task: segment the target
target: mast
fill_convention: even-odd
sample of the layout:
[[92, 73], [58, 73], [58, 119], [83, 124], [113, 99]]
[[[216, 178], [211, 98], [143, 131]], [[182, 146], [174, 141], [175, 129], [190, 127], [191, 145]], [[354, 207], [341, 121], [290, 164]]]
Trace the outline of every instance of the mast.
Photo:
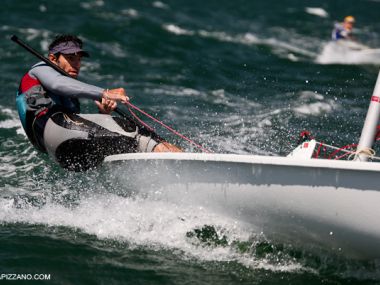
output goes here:
[[367, 161], [371, 154], [367, 151], [372, 148], [375, 138], [377, 131], [377, 125], [379, 121], [380, 117], [380, 71], [378, 76], [374, 90], [368, 110], [364, 125], [362, 131], [359, 143], [357, 149], [357, 153], [355, 156], [354, 160], [359, 161]]

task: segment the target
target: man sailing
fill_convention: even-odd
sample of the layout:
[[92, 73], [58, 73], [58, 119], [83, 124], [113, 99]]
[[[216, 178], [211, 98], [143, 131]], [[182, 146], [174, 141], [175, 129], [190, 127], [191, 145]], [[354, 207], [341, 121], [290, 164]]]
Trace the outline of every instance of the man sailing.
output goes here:
[[344, 19], [343, 23], [336, 23], [332, 32], [332, 40], [339, 40], [343, 39], [348, 40], [354, 40], [352, 33], [355, 22], [355, 18], [352, 16], [346, 16]]
[[[137, 125], [134, 121], [128, 118], [110, 117], [110, 113], [115, 110], [118, 102], [125, 102], [129, 100], [123, 88], [107, 89], [84, 83], [77, 80], [81, 65], [82, 57], [89, 57], [89, 53], [82, 49], [83, 43], [78, 37], [71, 35], [58, 35], [49, 46], [48, 59], [53, 63], [68, 73], [70, 77], [63, 75], [44, 62], [37, 63], [22, 77], [16, 101], [21, 121], [28, 138], [37, 149], [42, 152], [47, 152], [56, 159], [61, 166], [70, 170], [81, 171], [97, 166], [108, 155], [121, 153], [140, 152], [180, 152], [179, 148], [162, 140], [152, 131], [142, 126]], [[80, 114], [80, 97], [94, 100], [101, 114]]]

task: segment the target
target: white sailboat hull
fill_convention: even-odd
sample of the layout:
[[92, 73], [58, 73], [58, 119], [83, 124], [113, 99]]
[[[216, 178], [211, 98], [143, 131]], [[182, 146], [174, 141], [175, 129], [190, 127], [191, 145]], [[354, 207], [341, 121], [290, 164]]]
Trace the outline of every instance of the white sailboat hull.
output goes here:
[[323, 49], [320, 55], [317, 57], [316, 62], [322, 64], [363, 64], [380, 65], [380, 60], [379, 58], [380, 54], [380, 49], [372, 49], [368, 47], [362, 45], [358, 43], [347, 40], [340, 40], [338, 41], [332, 41], [326, 44]]
[[380, 186], [379, 182], [380, 168], [379, 163], [306, 159], [245, 155], [178, 153], [144, 153], [140, 154], [126, 154], [110, 156], [105, 159], [105, 167], [112, 168], [112, 173], [126, 188], [140, 191], [157, 199], [164, 199], [175, 203], [180, 206], [188, 204], [206, 207], [238, 220], [251, 224], [254, 230], [265, 235], [269, 239], [275, 242], [284, 242], [302, 246], [323, 248], [351, 257], [362, 259], [380, 258]]

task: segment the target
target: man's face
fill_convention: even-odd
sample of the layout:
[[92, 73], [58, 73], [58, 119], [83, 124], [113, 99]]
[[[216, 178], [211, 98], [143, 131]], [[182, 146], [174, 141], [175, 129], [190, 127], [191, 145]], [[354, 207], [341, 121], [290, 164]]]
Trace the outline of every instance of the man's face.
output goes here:
[[350, 31], [352, 30], [354, 25], [354, 21], [345, 21], [344, 24], [344, 26], [346, 30], [350, 30]]
[[61, 54], [57, 57], [53, 56], [55, 55], [50, 55], [49, 57], [51, 61], [60, 67], [68, 73], [71, 77], [76, 78], [77, 78], [78, 75], [80, 70], [81, 65], [81, 61], [82, 55], [80, 54]]

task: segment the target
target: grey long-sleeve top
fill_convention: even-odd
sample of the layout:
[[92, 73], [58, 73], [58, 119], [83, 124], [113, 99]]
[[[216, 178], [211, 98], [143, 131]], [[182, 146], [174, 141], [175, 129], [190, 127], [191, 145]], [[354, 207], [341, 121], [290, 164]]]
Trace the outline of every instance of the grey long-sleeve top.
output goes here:
[[48, 96], [52, 98], [55, 103], [61, 105], [66, 108], [71, 109], [75, 112], [75, 104], [73, 99], [86, 98], [96, 100], [101, 99], [104, 89], [93, 85], [87, 84], [77, 80], [70, 77], [65, 76], [61, 74], [43, 62], [39, 62], [31, 68], [29, 72], [29, 76], [38, 79], [45, 90]]

